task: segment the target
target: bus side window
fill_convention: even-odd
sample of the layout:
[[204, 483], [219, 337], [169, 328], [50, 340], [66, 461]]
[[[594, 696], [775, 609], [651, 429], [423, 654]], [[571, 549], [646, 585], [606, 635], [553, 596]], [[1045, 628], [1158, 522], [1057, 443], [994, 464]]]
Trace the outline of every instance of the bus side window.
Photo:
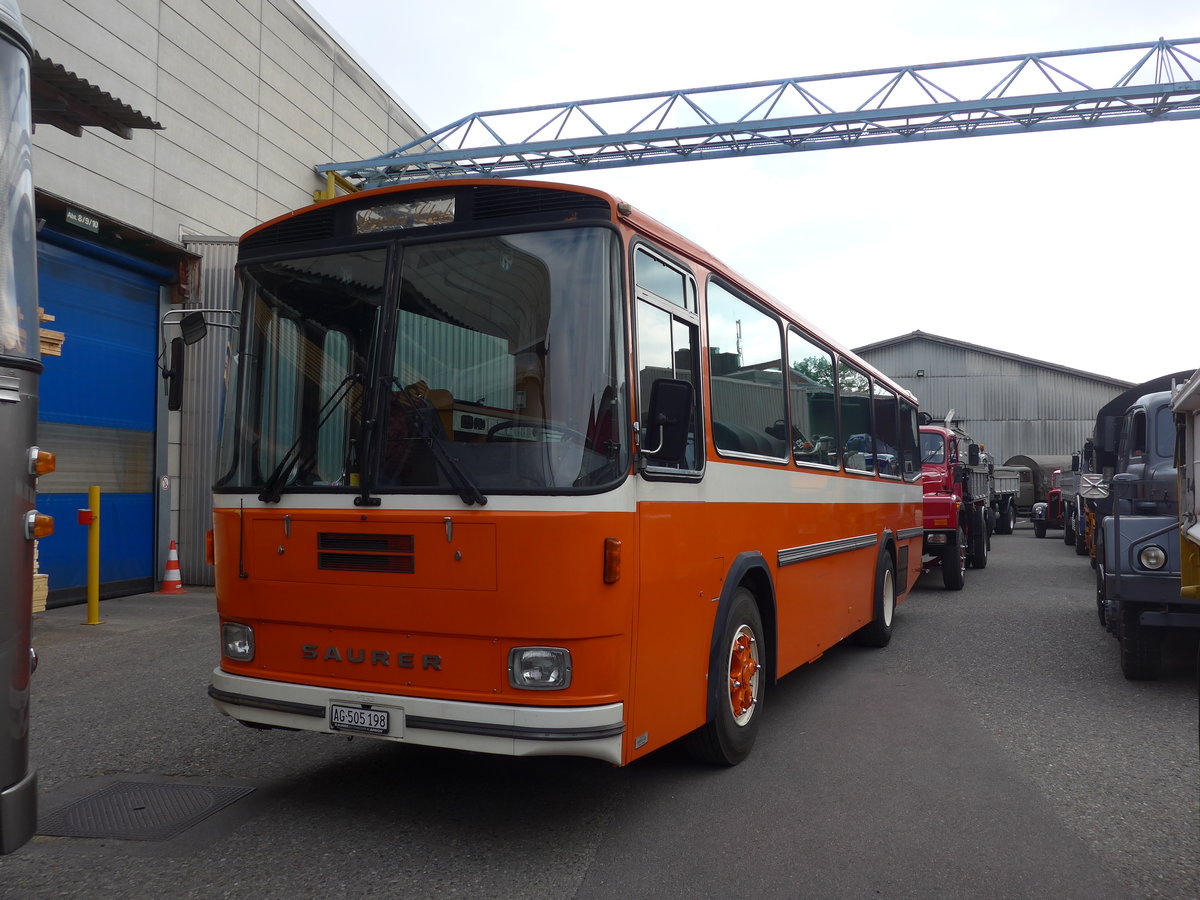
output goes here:
[[873, 382], [873, 409], [876, 443], [876, 463], [879, 474], [884, 476], [897, 477], [901, 474], [899, 425], [896, 395], [878, 382]]
[[841, 432], [843, 441], [842, 456], [845, 468], [851, 471], [871, 473], [875, 472], [875, 442], [871, 410], [871, 381], [867, 375], [848, 362], [839, 359], [838, 369], [839, 405], [841, 420]]
[[834, 380], [834, 362], [832, 354], [795, 330], [788, 330], [788, 390], [791, 425], [792, 450], [794, 461], [798, 464], [838, 465], [840, 443], [838, 435]]
[[652, 255], [642, 247], [635, 250], [635, 284], [638, 300], [636, 312], [636, 356], [638, 371], [638, 417], [645, 440], [649, 400], [653, 381], [660, 379], [679, 379], [691, 382], [696, 401], [692, 411], [687, 451], [683, 460], [677, 463], [650, 462], [652, 469], [700, 470], [702, 457], [698, 432], [700, 392], [698, 381], [698, 322], [686, 311], [689, 305], [695, 307], [695, 285], [690, 276]]
[[920, 441], [917, 407], [906, 400], [900, 399], [899, 403], [900, 415], [900, 423], [902, 474], [905, 480], [910, 482], [919, 479], [921, 474]]
[[782, 342], [780, 326], [777, 320], [711, 280], [707, 285], [706, 312], [708, 325], [709, 367], [714, 442], [719, 450], [783, 459], [792, 455], [783, 387]]

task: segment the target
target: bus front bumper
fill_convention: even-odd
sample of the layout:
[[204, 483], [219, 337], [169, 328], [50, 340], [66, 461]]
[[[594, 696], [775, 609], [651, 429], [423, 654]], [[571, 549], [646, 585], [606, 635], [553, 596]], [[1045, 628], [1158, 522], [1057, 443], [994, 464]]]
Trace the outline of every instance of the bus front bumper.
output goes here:
[[[216, 668], [208, 692], [220, 712], [251, 725], [358, 736], [422, 745], [514, 756], [579, 756], [599, 759], [617, 766], [622, 764], [622, 738], [625, 728], [622, 703], [583, 707], [542, 707], [476, 703], [344, 690], [280, 682], [234, 675]], [[331, 709], [336, 705], [388, 711], [387, 733], [368, 733], [335, 728], [331, 724]]]
[[36, 771], [30, 770], [25, 777], [13, 785], [0, 791], [0, 854], [12, 853], [28, 841], [33, 835], [37, 821], [37, 778]]

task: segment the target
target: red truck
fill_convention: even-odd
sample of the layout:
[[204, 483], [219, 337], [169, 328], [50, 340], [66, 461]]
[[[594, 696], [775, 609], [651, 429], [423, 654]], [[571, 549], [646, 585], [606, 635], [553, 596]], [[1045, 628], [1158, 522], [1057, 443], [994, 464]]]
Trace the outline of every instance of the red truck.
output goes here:
[[924, 517], [923, 564], [926, 571], [941, 567], [944, 586], [950, 590], [960, 590], [964, 587], [966, 567], [981, 569], [986, 566], [991, 533], [1008, 534], [1012, 532], [1015, 510], [1014, 499], [1019, 483], [1013, 475], [1013, 484], [996, 482], [994, 467], [980, 446], [966, 434], [952, 425], [953, 410], [942, 424], [936, 424], [924, 413], [920, 431]]

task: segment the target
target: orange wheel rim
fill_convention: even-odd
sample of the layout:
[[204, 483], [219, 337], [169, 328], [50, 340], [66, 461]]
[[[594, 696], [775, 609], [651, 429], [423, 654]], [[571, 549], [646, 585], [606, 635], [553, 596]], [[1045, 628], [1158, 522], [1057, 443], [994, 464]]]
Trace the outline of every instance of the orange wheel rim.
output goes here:
[[737, 726], [745, 725], [753, 715], [756, 707], [761, 674], [758, 645], [752, 630], [747, 625], [742, 625], [735, 634], [731, 643], [729, 657], [729, 679], [728, 694], [731, 713]]

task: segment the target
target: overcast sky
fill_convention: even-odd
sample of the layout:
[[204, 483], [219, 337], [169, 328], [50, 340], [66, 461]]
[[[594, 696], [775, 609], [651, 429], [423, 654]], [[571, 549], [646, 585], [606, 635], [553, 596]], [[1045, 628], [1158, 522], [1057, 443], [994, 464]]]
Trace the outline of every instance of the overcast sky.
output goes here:
[[[1200, 120], [789, 154], [767, 158], [679, 163], [554, 177], [611, 191], [688, 236], [841, 343], [854, 347], [919, 330], [1133, 382], [1200, 365], [1200, 293], [1196, 273], [1200, 231]], [[415, 2], [407, 0], [304, 0], [431, 130], [473, 112], [656, 91], [898, 66], [1200, 36], [1200, 4], [1194, 0], [906, 0], [860, 0], [850, 3], [617, 0], [588, 4], [546, 0]], [[1121, 72], [1094, 87], [1111, 87]]]

